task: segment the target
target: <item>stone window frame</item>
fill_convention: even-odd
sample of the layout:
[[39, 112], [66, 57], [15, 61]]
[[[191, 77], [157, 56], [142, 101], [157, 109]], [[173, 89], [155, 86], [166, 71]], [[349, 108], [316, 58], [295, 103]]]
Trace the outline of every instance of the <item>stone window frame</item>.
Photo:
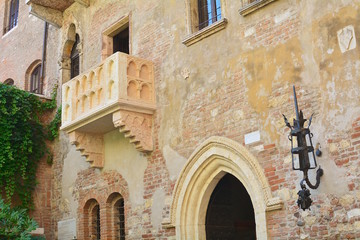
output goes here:
[[[30, 64], [25, 73], [25, 84], [24, 89], [27, 91], [31, 92], [31, 86], [30, 88], [31, 82], [32, 75], [35, 69], [39, 67], [41, 68], [41, 63], [43, 62], [39, 59], [36, 59]], [[41, 90], [43, 89], [45, 83], [43, 81], [42, 83]], [[33, 93], [36, 94], [42, 95], [42, 90], [41, 93]]]
[[[20, 4], [20, 0], [7, 0], [5, 3], [4, 17], [3, 24], [3, 34], [4, 36], [10, 32], [18, 26], [19, 14]], [[17, 8], [14, 14], [16, 19], [17, 20], [11, 18], [12, 13], [12, 9], [11, 8], [13, 3], [17, 4]], [[14, 21], [15, 20], [15, 22], [14, 24], [10, 24], [11, 21], [10, 20]]]
[[[43, 65], [39, 64], [32, 70], [30, 77], [30, 92], [33, 93], [41, 95], [43, 94], [43, 86], [41, 72], [42, 66]], [[36, 86], [36, 88], [32, 88]]]
[[77, 46], [78, 53], [79, 57], [79, 74], [83, 72], [83, 37], [81, 29], [80, 30], [79, 25], [75, 20], [70, 22], [66, 29], [66, 27], [65, 26], [66, 31], [63, 31], [63, 46], [60, 61], [59, 60], [60, 68], [60, 72], [62, 84], [67, 82], [72, 79], [71, 78], [71, 52], [75, 43], [76, 39], [76, 35], [78, 35], [79, 39]]
[[101, 60], [105, 60], [105, 59], [113, 54], [113, 38], [115, 35], [123, 30], [127, 27], [129, 28], [129, 55], [133, 54], [132, 53], [132, 30], [131, 17], [131, 13], [130, 13], [123, 16], [104, 30], [103, 29], [102, 36], [102, 45], [101, 56]]
[[267, 5], [272, 2], [277, 1], [278, 0], [253, 0], [255, 1], [249, 0], [242, 0], [241, 2], [242, 7], [239, 10], [239, 14], [243, 16], [245, 16]]
[[198, 0], [186, 0], [186, 13], [187, 29], [188, 35], [181, 42], [188, 47], [203, 39], [208, 37], [225, 28], [228, 21], [226, 17], [227, 16], [226, 9], [226, 0], [220, 0], [221, 10], [221, 18], [215, 22], [199, 30], [197, 26], [199, 19], [198, 4]]
[[118, 239], [126, 239], [128, 235], [127, 222], [127, 218], [126, 217], [131, 207], [127, 201], [128, 195], [128, 190], [123, 188], [125, 186], [121, 184], [121, 185], [114, 187], [109, 187], [109, 189], [93, 189], [87, 194], [83, 198], [79, 204], [78, 209], [78, 213], [79, 219], [77, 227], [78, 231], [78, 239], [91, 239], [90, 235], [94, 233], [92, 230], [94, 226], [93, 224], [94, 216], [94, 211], [95, 207], [99, 206], [100, 218], [100, 231], [101, 239], [114, 239], [113, 236], [119, 236], [115, 233], [118, 229], [114, 226], [116, 224], [115, 219], [118, 216], [116, 207], [118, 202], [122, 200], [123, 201], [124, 221], [124, 232], [125, 236], [122, 238], [115, 238]]
[[[96, 216], [94, 216], [94, 212], [97, 207], [99, 208], [100, 214], [99, 225], [100, 223], [100, 232], [101, 230], [101, 208], [99, 202], [94, 198], [90, 198], [86, 203], [83, 209], [83, 223], [84, 237], [87, 239], [92, 239], [91, 237], [94, 233], [94, 221]], [[100, 234], [101, 236], [101, 231]]]

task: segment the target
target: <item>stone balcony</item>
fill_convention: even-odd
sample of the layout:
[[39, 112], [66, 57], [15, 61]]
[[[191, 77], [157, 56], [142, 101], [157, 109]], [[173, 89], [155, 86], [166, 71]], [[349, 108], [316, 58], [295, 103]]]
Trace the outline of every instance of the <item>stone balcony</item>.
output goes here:
[[63, 12], [68, 8], [75, 2], [80, 4], [85, 7], [88, 7], [90, 4], [90, 0], [26, 0], [26, 5], [27, 3], [30, 7], [30, 13], [54, 25], [55, 26], [60, 27], [62, 26], [63, 16]]
[[144, 152], [152, 151], [153, 147], [152, 138], [152, 116], [156, 107], [155, 99], [154, 76], [153, 63], [149, 61], [122, 53], [117, 52], [106, 59], [100, 64], [92, 68], [67, 82], [62, 85], [62, 124], [61, 129], [65, 131], [69, 134], [71, 142], [77, 146], [77, 147], [92, 165], [94, 167], [102, 167], [104, 159], [103, 152], [103, 136], [104, 134], [117, 128], [133, 143], [138, 150]]

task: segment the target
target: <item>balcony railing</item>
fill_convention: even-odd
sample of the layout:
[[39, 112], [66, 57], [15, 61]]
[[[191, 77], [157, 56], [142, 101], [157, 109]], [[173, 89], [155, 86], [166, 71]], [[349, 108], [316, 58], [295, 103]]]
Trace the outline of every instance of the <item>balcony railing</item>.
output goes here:
[[[63, 84], [62, 89], [62, 129], [69, 132], [79, 129], [86, 132], [105, 132], [112, 128], [106, 125], [106, 119], [101, 124], [101, 119], [106, 118], [106, 116], [120, 109], [147, 114], [152, 114], [155, 109], [155, 97], [153, 67], [153, 63], [149, 61], [122, 53], [117, 52], [106, 59], [100, 64], [83, 73]], [[94, 122], [100, 122], [99, 124], [91, 125], [92, 129], [85, 127]]]

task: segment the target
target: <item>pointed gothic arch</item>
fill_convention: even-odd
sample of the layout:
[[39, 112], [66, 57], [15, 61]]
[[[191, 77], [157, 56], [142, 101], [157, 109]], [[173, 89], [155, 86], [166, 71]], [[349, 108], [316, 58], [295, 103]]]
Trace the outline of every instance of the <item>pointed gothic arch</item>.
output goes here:
[[[68, 81], [73, 77], [74, 77], [72, 73], [73, 69], [72, 68], [75, 63], [78, 72], [81, 72], [82, 68], [82, 61], [83, 61], [82, 57], [83, 53], [82, 48], [83, 43], [82, 32], [80, 28], [78, 23], [74, 17], [70, 17], [70, 22], [63, 26], [63, 30], [64, 29], [62, 38], [63, 40], [63, 45], [61, 53], [60, 61], [60, 68], [62, 79], [61, 78], [62, 83], [66, 83]], [[76, 63], [72, 62], [76, 55]]]
[[[25, 73], [25, 90], [27, 91], [34, 92], [39, 94], [43, 94], [42, 93], [43, 86], [45, 83], [41, 81], [40, 76], [40, 71], [38, 73], [38, 78], [35, 79], [40, 82], [36, 83], [38, 84], [33, 83], [34, 79], [33, 76], [36, 71], [40, 70], [41, 67], [41, 61], [40, 59], [36, 59], [30, 64]], [[34, 87], [35, 85], [38, 86], [39, 91], [33, 91], [35, 87]], [[36, 70], [37, 69], [39, 70]]]
[[237, 178], [244, 186], [249, 194], [254, 208], [256, 225], [256, 232], [258, 239], [267, 239], [266, 218], [266, 211], [281, 209], [282, 205], [280, 198], [272, 196], [271, 190], [262, 168], [254, 156], [250, 153], [240, 144], [232, 140], [222, 137], [211, 137], [199, 146], [190, 157], [187, 163], [184, 167], [175, 185], [170, 215], [170, 225], [175, 226], [177, 239], [206, 239], [205, 226], [206, 213], [210, 197], [214, 189], [222, 177], [227, 173], [229, 173]]

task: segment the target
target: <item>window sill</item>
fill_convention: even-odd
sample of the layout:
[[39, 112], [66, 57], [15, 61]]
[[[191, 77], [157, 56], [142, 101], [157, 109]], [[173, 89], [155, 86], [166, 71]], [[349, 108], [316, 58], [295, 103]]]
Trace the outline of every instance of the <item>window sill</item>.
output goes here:
[[227, 19], [226, 18], [222, 18], [222, 19], [204, 28], [197, 32], [190, 35], [183, 40], [182, 43], [188, 47], [197, 42], [225, 28], [227, 23]]
[[254, 2], [246, 5], [239, 9], [239, 11], [240, 15], [245, 16], [251, 13], [274, 1], [277, 1], [275, 0], [258, 0]]
[[41, 94], [33, 93], [29, 92], [32, 94], [40, 98], [41, 100], [50, 101], [52, 100], [52, 98]]
[[16, 29], [18, 25], [15, 26], [8, 31], [3, 34], [2, 38], [4, 38]]

